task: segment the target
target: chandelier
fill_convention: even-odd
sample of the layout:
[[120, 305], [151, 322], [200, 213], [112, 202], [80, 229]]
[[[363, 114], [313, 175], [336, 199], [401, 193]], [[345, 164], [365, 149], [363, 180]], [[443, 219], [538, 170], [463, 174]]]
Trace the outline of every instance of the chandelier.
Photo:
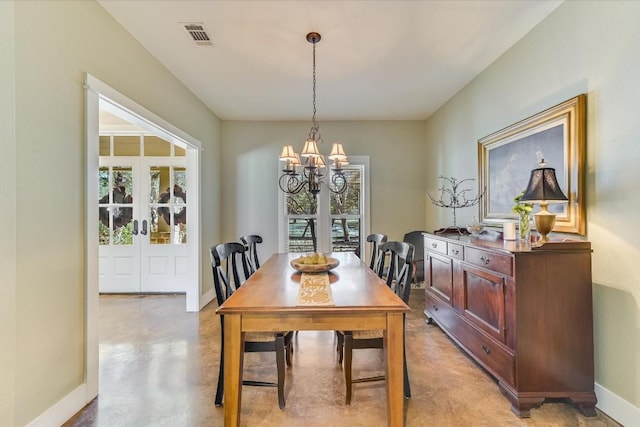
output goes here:
[[[301, 154], [296, 153], [291, 145], [284, 146], [279, 158], [286, 163], [279, 179], [279, 186], [282, 191], [288, 194], [297, 194], [306, 186], [309, 192], [315, 197], [320, 191], [321, 183], [334, 193], [344, 193], [348, 186], [342, 167], [348, 164], [347, 158], [341, 143], [334, 143], [328, 158], [331, 162], [331, 172], [327, 178], [328, 169], [325, 157], [318, 151], [318, 145], [323, 143], [316, 117], [316, 45], [321, 39], [321, 34], [312, 31], [306, 35], [307, 41], [313, 44], [313, 108], [312, 125]], [[304, 157], [304, 165], [300, 160]]]

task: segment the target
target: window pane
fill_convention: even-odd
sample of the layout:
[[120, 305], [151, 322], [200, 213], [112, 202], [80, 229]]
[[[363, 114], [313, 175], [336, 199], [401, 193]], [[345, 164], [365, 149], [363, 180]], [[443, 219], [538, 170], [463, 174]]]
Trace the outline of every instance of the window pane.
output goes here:
[[171, 156], [171, 143], [159, 137], [153, 135], [149, 135], [144, 137], [144, 156]]
[[160, 192], [161, 186], [161, 172], [160, 168], [156, 167], [150, 167], [149, 172], [149, 203], [157, 203], [160, 196], [161, 190]]
[[133, 208], [121, 208], [113, 207], [113, 222], [114, 226], [113, 237], [113, 245], [129, 245], [133, 244], [133, 223], [132, 219], [133, 213]]
[[152, 166], [149, 170], [150, 186], [149, 191], [150, 199], [150, 203], [155, 203], [168, 204], [170, 201], [170, 166]]
[[110, 156], [110, 136], [99, 136], [99, 156]]
[[287, 215], [313, 215], [317, 214], [317, 201], [312, 194], [307, 191], [307, 189], [304, 189], [296, 194], [290, 194], [286, 195], [287, 209]]
[[163, 232], [163, 231], [170, 232], [170, 223], [171, 222], [170, 213], [171, 213], [168, 204], [158, 205], [156, 209], [158, 216], [158, 231]]
[[[109, 217], [107, 208], [99, 208], [99, 232], [98, 236], [99, 240], [99, 245], [109, 245], [110, 241], [109, 227], [108, 226]], [[104, 218], [106, 215], [106, 225], [104, 219]]]
[[360, 219], [332, 218], [331, 235], [332, 247], [332, 251], [337, 252], [354, 252], [359, 253], [361, 223]]
[[159, 222], [159, 216], [157, 208], [151, 207], [149, 212], [150, 216], [150, 224], [149, 228], [150, 232], [150, 244], [170, 244], [170, 234], [165, 225], [164, 230], [166, 231], [160, 231]]
[[288, 222], [289, 252], [316, 252], [318, 247], [317, 240], [317, 223], [315, 218], [290, 218]]
[[99, 170], [99, 203], [104, 204], [109, 203], [109, 190], [110, 186], [109, 181], [109, 169], [105, 167], [101, 167]]
[[114, 156], [140, 156], [140, 137], [136, 135], [132, 136], [114, 136]]
[[186, 156], [186, 150], [183, 148], [176, 145], [175, 147], [174, 145], [174, 156], [178, 157], [182, 157]]
[[[360, 169], [345, 169], [343, 172], [348, 185], [346, 190], [342, 194], [331, 193], [330, 211], [331, 215], [357, 215], [361, 214], [360, 210], [361, 202], [360, 198], [361, 194], [361, 173]], [[330, 176], [334, 177], [334, 172], [332, 171]]]
[[186, 184], [187, 186], [186, 177], [186, 169], [184, 168], [174, 167], [174, 196], [175, 198], [174, 203], [178, 205], [182, 205], [186, 204]]
[[111, 203], [116, 204], [129, 204], [133, 203], [132, 191], [133, 177], [132, 169], [129, 167], [114, 167], [112, 173], [112, 181], [113, 189]]
[[180, 206], [174, 206], [174, 234], [172, 240], [173, 243], [178, 244], [182, 244], [186, 243], [186, 219], [187, 209], [185, 205]]

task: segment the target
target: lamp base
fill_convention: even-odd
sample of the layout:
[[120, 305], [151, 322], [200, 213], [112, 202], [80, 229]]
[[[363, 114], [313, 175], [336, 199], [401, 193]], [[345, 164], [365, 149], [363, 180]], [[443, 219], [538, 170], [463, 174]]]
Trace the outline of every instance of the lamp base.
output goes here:
[[541, 246], [545, 243], [549, 241], [548, 235], [552, 230], [554, 226], [556, 218], [556, 215], [552, 213], [549, 213], [546, 209], [542, 211], [534, 214], [534, 219], [538, 233], [540, 234], [540, 239], [536, 242], [535, 246]]

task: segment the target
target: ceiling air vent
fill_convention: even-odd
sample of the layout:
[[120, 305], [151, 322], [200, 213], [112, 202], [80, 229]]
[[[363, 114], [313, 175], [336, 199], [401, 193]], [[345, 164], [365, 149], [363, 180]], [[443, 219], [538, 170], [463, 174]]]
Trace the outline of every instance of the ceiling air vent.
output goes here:
[[202, 23], [180, 23], [189, 35], [196, 45], [203, 46], [209, 46], [213, 45], [213, 44]]

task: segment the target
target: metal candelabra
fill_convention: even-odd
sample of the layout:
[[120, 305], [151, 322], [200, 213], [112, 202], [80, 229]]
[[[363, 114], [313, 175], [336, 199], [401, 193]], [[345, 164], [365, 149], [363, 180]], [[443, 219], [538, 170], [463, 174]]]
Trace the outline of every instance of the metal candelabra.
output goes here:
[[468, 197], [467, 195], [472, 189], [459, 189], [460, 185], [468, 181], [475, 181], [475, 179], [464, 179], [459, 181], [453, 177], [449, 177], [439, 176], [439, 179], [443, 179], [449, 183], [450, 188], [445, 187], [445, 183], [439, 189], [439, 198], [435, 199], [430, 193], [429, 196], [433, 204], [439, 207], [448, 208], [453, 210], [453, 228], [460, 230], [456, 222], [456, 210], [462, 208], [471, 207], [479, 203], [484, 194], [484, 191], [480, 194], [473, 197]]

